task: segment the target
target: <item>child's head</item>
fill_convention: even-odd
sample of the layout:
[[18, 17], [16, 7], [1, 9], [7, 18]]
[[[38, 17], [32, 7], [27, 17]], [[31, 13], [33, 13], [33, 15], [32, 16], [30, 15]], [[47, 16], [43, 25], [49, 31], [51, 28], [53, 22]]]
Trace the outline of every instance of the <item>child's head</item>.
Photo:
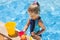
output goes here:
[[33, 13], [38, 14], [40, 10], [39, 6], [40, 8], [40, 6], [38, 2], [36, 3], [31, 4], [29, 8], [28, 7], [28, 12], [31, 13]]
[[40, 6], [38, 2], [36, 3], [31, 4], [29, 8], [28, 7], [28, 12], [31, 18], [36, 19], [39, 14], [40, 10], [39, 6], [40, 8]]

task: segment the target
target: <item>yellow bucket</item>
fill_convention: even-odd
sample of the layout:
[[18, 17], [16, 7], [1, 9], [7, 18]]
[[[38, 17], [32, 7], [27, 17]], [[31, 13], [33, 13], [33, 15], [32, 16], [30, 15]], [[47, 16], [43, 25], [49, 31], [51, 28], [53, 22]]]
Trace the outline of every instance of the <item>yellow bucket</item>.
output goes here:
[[7, 28], [8, 35], [12, 36], [15, 35], [16, 30], [15, 32], [16, 23], [14, 22], [8, 22], [5, 24], [6, 30]]

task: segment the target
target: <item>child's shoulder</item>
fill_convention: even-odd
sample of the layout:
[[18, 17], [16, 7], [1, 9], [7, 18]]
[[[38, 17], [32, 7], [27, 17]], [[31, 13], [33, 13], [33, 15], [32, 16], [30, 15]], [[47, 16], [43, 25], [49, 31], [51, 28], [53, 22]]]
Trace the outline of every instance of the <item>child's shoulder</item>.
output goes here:
[[42, 18], [39, 16], [38, 19], [39, 20]]
[[41, 19], [40, 15], [39, 17], [38, 15], [38, 19]]

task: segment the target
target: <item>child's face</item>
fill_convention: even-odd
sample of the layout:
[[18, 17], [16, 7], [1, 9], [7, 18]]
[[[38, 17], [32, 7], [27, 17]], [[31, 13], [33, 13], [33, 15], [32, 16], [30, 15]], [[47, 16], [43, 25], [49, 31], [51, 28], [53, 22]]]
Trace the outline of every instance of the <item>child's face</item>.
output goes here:
[[29, 16], [33, 19], [37, 19], [38, 15], [39, 14], [35, 14], [33, 11], [33, 13], [29, 13]]

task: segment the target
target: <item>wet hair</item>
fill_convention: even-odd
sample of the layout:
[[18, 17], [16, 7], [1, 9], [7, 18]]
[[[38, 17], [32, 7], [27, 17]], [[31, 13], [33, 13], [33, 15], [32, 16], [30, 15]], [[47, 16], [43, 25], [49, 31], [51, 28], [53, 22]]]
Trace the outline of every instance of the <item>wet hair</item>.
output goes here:
[[[28, 7], [28, 12], [32, 12], [31, 13], [33, 12], [37, 14], [37, 12], [38, 14], [40, 10], [40, 6], [38, 2], [37, 3], [33, 3], [31, 7], [31, 4], [29, 8]], [[35, 5], [38, 5], [36, 7], [32, 7]]]
[[40, 6], [38, 2], [37, 1], [37, 5]]

